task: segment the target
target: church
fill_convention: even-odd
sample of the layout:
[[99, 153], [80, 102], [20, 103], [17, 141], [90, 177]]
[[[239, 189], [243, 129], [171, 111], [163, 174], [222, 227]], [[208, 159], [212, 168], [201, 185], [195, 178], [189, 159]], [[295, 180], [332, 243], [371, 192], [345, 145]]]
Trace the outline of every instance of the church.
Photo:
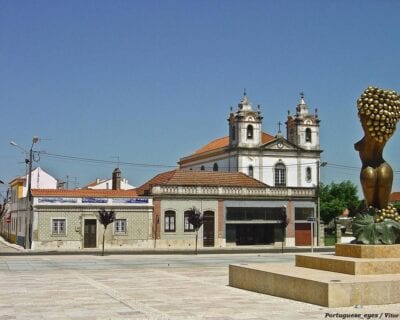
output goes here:
[[228, 120], [229, 135], [212, 141], [202, 147], [190, 155], [180, 159], [179, 164], [181, 169], [207, 171], [241, 172], [272, 187], [307, 187], [314, 188], [318, 185], [320, 156], [321, 152], [319, 131], [320, 127], [320, 121], [316, 110], [311, 113], [302, 93], [299, 102], [293, 115], [288, 111], [286, 126], [286, 139], [280, 129], [275, 136], [262, 131], [262, 117], [259, 105], [255, 111], [245, 92], [243, 97], [239, 103], [236, 111], [231, 110]]

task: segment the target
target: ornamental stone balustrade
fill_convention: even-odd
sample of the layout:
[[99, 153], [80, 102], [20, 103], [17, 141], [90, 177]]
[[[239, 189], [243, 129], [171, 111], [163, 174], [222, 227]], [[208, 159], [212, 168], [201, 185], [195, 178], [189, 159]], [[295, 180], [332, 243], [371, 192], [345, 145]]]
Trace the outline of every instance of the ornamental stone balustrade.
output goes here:
[[290, 188], [276, 187], [258, 188], [236, 187], [232, 187], [194, 186], [154, 186], [152, 189], [152, 195], [182, 195], [187, 196], [192, 195], [203, 196], [234, 197], [232, 196], [243, 197], [252, 197], [285, 198], [289, 197], [292, 198], [315, 198], [316, 196], [315, 188]]

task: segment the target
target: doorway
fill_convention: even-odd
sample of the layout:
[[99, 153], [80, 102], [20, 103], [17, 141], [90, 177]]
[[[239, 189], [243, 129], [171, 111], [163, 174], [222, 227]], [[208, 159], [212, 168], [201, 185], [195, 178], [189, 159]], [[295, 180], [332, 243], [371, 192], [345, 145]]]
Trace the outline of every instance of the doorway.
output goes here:
[[296, 223], [295, 226], [295, 245], [298, 246], [310, 246], [311, 244], [311, 224], [309, 223]]
[[96, 248], [97, 246], [97, 235], [96, 231], [97, 227], [97, 220], [95, 219], [85, 219], [84, 222], [84, 248]]
[[214, 246], [215, 230], [214, 232], [215, 225], [214, 212], [210, 211], [205, 211], [203, 217], [203, 246], [206, 247], [214, 247]]

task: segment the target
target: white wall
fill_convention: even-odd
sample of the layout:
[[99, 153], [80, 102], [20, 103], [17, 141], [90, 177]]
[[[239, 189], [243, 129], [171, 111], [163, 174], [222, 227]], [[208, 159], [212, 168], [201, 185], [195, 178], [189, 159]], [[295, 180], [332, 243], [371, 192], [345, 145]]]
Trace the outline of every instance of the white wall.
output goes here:
[[[57, 179], [56, 179], [52, 176], [43, 170], [39, 167], [35, 169], [34, 169], [31, 174], [31, 189], [57, 189]], [[23, 197], [26, 197], [27, 193], [28, 175], [26, 177], [26, 183], [23, 188]]]

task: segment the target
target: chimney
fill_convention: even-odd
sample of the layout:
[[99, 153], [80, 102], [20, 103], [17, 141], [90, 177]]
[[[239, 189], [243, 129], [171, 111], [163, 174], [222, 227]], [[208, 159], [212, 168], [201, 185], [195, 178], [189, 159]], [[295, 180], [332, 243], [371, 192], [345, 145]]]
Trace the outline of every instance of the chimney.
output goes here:
[[112, 175], [112, 189], [115, 190], [120, 190], [121, 188], [121, 172], [119, 168], [115, 168]]

